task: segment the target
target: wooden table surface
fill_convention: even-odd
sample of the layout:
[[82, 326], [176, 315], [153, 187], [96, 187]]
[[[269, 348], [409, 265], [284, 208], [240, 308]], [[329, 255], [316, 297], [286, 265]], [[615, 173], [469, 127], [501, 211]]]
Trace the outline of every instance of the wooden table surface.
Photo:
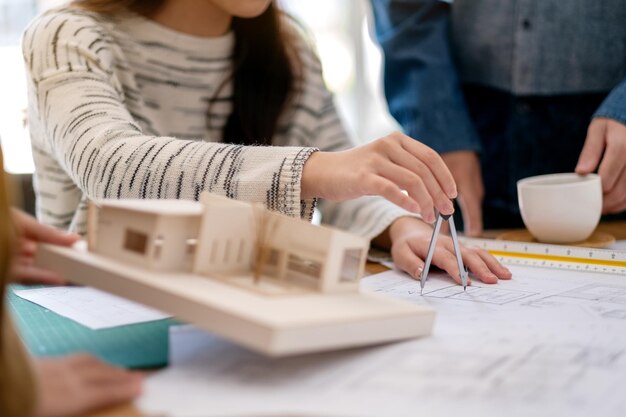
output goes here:
[[[83, 417], [147, 417], [141, 413], [132, 405], [128, 404], [111, 408], [97, 412], [91, 413]], [[626, 240], [626, 221], [616, 221], [601, 224], [597, 229], [601, 231], [612, 234], [618, 240]], [[387, 268], [379, 264], [368, 263], [367, 268], [367, 275], [385, 271]], [[483, 236], [491, 239], [504, 231], [487, 231]]]

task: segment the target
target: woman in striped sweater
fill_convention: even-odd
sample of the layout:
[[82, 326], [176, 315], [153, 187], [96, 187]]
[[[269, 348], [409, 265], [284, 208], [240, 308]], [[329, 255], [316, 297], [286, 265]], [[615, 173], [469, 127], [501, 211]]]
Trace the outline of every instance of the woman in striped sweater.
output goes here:
[[[453, 210], [450, 199], [456, 197], [456, 186], [445, 164], [435, 152], [400, 132], [356, 148], [350, 143], [333, 104], [333, 98], [323, 83], [319, 61], [298, 31], [270, 0], [75, 0], [71, 5], [44, 13], [29, 26], [22, 42], [29, 78], [29, 116], [35, 162], [39, 218], [45, 223], [84, 234], [87, 200], [91, 198], [174, 198], [195, 199], [206, 190], [242, 200], [258, 202], [285, 214], [310, 219], [318, 198], [324, 221], [374, 240], [374, 244], [390, 249], [397, 265], [415, 277], [419, 275], [428, 246], [435, 210], [450, 214]], [[510, 272], [485, 251], [463, 248], [464, 263], [485, 283], [510, 278]], [[458, 280], [459, 275], [449, 239], [441, 239], [433, 261]]]

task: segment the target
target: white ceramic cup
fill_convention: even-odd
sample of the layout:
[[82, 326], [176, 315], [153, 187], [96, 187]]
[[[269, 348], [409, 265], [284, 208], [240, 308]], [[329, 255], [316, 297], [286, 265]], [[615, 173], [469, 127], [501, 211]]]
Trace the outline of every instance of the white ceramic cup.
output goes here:
[[563, 173], [537, 176], [526, 178], [517, 182], [518, 196], [519, 205], [524, 223], [529, 231], [538, 241], [548, 243], [572, 243], [586, 240], [594, 231], [600, 220], [602, 208], [602, 199], [601, 178], [596, 174], [581, 176], [574, 173]]

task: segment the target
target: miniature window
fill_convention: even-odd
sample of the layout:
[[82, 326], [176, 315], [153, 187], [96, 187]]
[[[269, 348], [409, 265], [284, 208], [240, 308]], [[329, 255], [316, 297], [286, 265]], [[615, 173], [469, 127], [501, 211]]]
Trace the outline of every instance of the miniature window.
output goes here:
[[280, 253], [277, 249], [270, 247], [266, 247], [261, 249], [263, 252], [259, 258], [256, 261], [261, 263], [260, 267], [264, 274], [277, 278], [283, 274], [277, 274], [278, 266], [280, 257]]
[[273, 248], [265, 248], [264, 262], [265, 266], [275, 267], [278, 266], [279, 258], [279, 252], [277, 249]]
[[288, 270], [302, 274], [314, 278], [320, 278], [322, 269], [322, 265], [321, 262], [303, 258], [294, 254], [290, 254], [288, 258]]
[[137, 253], [142, 254], [146, 254], [148, 240], [148, 236], [146, 234], [128, 229], [126, 231], [124, 243], [124, 249]]
[[361, 262], [363, 255], [363, 249], [348, 249], [344, 252], [344, 256], [341, 269], [339, 282], [352, 282], [357, 280], [361, 277], [359, 276], [360, 270]]

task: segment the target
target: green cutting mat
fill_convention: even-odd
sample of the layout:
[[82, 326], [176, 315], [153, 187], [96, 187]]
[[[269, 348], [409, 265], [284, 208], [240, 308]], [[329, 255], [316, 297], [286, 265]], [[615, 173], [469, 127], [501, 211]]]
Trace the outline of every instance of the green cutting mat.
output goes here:
[[13, 291], [32, 288], [42, 288], [42, 286], [24, 286], [12, 285], [7, 292], [8, 305], [15, 323], [19, 330], [22, 339], [33, 356], [39, 357], [58, 356], [76, 353], [89, 353], [109, 363], [129, 368], [153, 368], [167, 365], [168, 351], [168, 337], [169, 327], [180, 323], [172, 319], [162, 320], [101, 330], [93, 330], [15, 295]]

